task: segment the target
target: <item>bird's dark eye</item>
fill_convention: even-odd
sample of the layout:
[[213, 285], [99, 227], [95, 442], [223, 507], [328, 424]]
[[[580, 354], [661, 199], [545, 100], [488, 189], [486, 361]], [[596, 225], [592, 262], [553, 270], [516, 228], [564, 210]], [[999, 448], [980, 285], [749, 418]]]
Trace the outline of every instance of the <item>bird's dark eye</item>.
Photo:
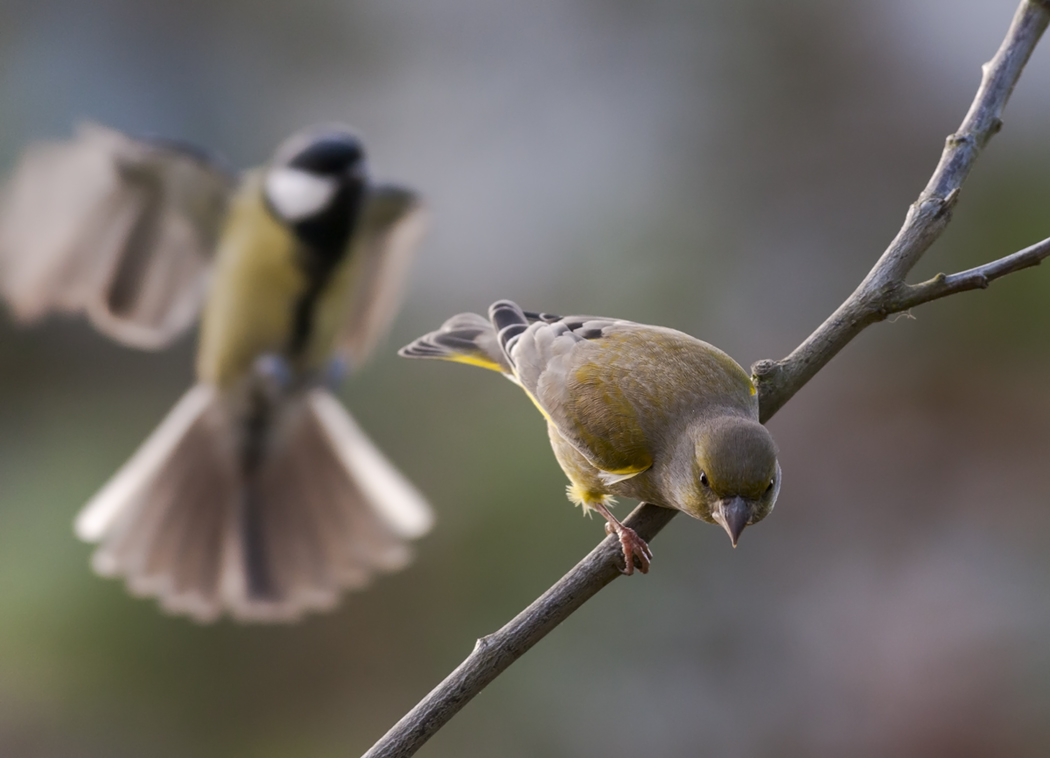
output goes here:
[[775, 483], [775, 478], [771, 479], [767, 488], [766, 493], [768, 493], [772, 491], [774, 487]]
[[710, 486], [709, 485], [709, 480], [705, 472], [701, 472], [700, 477], [700, 483], [706, 487]]

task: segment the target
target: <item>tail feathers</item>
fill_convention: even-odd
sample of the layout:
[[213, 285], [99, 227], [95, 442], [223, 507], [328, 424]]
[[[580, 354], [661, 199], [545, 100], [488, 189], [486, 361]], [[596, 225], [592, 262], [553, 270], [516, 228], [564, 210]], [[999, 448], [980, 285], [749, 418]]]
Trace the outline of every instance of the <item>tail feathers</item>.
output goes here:
[[399, 355], [412, 358], [433, 358], [465, 363], [511, 375], [513, 371], [503, 351], [495, 328], [489, 320], [475, 313], [461, 313], [449, 319], [437, 330], [421, 337], [399, 350]]
[[95, 569], [105, 576], [124, 576], [132, 593], [157, 597], [164, 608], [207, 623], [226, 613], [241, 621], [291, 621], [308, 611], [333, 607], [344, 589], [363, 588], [376, 573], [400, 569], [411, 559], [407, 541], [426, 532], [433, 520], [427, 503], [369, 441], [338, 402], [326, 391], [316, 390], [296, 399], [272, 421], [259, 467], [250, 476], [240, 467], [239, 429], [229, 404], [215, 388], [200, 384], [185, 396], [141, 449], [79, 515], [76, 527], [81, 538], [102, 543], [94, 556]]

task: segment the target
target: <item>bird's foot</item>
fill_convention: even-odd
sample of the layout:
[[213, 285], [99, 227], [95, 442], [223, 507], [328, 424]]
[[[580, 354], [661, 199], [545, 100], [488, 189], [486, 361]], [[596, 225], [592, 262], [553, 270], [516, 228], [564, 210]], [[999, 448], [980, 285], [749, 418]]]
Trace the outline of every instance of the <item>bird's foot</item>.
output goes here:
[[621, 524], [614, 526], [610, 521], [606, 526], [606, 533], [618, 535], [624, 555], [625, 567], [621, 572], [627, 575], [633, 574], [635, 567], [643, 574], [648, 573], [652, 557], [652, 552], [646, 541], [639, 536], [634, 530]]
[[253, 372], [265, 394], [273, 398], [279, 397], [287, 393], [295, 381], [296, 377], [295, 371], [289, 361], [282, 356], [272, 353], [267, 353], [257, 357], [253, 365]]
[[632, 575], [636, 567], [643, 574], [648, 573], [653, 554], [646, 541], [639, 536], [635, 531], [619, 522], [603, 503], [590, 503], [591, 507], [598, 511], [607, 521], [605, 528], [607, 535], [615, 534], [619, 540], [623, 551], [625, 567], [620, 571], [627, 575]]

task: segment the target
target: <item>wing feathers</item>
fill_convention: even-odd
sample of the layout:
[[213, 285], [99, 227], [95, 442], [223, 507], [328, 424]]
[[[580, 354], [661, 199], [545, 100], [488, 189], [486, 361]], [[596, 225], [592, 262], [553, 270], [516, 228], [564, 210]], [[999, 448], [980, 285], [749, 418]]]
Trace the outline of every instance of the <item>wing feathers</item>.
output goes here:
[[200, 155], [175, 148], [172, 143], [135, 140], [119, 132], [94, 125], [82, 125], [72, 141], [31, 145], [24, 153], [0, 200], [0, 288], [18, 319], [33, 320], [50, 311], [85, 311], [100, 330], [119, 340], [138, 347], [157, 348], [167, 344], [192, 322], [203, 296], [204, 280], [233, 184], [227, 173], [201, 160]]
[[340, 345], [355, 366], [366, 360], [377, 342], [387, 331], [400, 307], [411, 262], [425, 229], [426, 214], [419, 197], [409, 190], [391, 185], [377, 185], [371, 187], [355, 232], [350, 265], [354, 267], [353, 284]]

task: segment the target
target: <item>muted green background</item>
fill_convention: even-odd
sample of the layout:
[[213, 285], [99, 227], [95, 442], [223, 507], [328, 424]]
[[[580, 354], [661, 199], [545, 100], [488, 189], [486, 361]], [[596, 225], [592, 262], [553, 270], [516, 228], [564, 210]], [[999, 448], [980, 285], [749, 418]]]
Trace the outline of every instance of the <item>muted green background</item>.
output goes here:
[[[261, 162], [284, 135], [315, 120], [346, 120], [365, 135], [377, 175], [410, 183], [428, 196], [434, 217], [403, 314], [373, 364], [347, 384], [343, 397], [365, 428], [431, 499], [440, 518], [409, 569], [346, 599], [337, 611], [288, 627], [197, 626], [126, 595], [119, 583], [94, 577], [70, 526], [77, 509], [129, 455], [191, 381], [192, 339], [161, 355], [117, 348], [75, 320], [55, 320], [25, 332], [0, 322], [0, 755], [13, 757], [352, 756], [361, 753], [468, 653], [476, 637], [494, 630], [571, 567], [604, 533], [568, 505], [541, 419], [520, 392], [494, 375], [458, 366], [399, 361], [393, 350], [452, 314], [510, 296], [529, 309], [611, 315], [676, 327], [718, 344], [744, 364], [785, 355], [851, 291], [892, 236], [964, 112], [1015, 8], [1012, 0], [850, 2], [506, 1], [0, 0], [0, 165], [7, 169], [28, 140], [67, 135], [79, 118], [201, 142], [245, 166]], [[1050, 271], [1035, 269], [876, 327], [848, 347], [771, 422], [786, 476], [777, 511], [733, 550], [721, 530], [680, 517], [656, 540], [653, 572], [617, 581], [514, 666], [421, 751], [420, 756], [1035, 756], [1050, 753], [1050, 397]], [[950, 229], [917, 274], [966, 268], [1050, 235], [1050, 50], [1038, 49], [1006, 113], [1006, 125], [975, 168]]]

